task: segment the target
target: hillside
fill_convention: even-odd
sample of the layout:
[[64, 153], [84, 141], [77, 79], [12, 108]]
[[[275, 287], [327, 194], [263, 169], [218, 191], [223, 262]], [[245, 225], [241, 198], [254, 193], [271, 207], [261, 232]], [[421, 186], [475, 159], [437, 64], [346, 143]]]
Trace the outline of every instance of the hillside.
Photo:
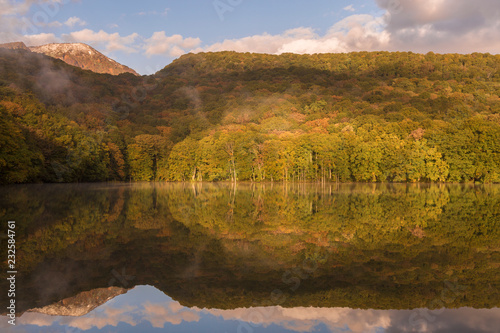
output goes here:
[[111, 77], [80, 70], [49, 58], [20, 50], [0, 50], [0, 102], [2, 141], [10, 143], [0, 146], [0, 182], [7, 183], [42, 181], [164, 180], [334, 181], [391, 182], [500, 182], [500, 56], [485, 54], [427, 54], [376, 52], [310, 55], [271, 55], [227, 52], [184, 55], [153, 76], [141, 77], [126, 75]]
[[22, 42], [14, 42], [10, 43], [6, 43], [0, 44], [0, 48], [8, 49], [12, 50], [16, 50], [20, 49], [24, 50], [29, 51], [29, 48]]
[[29, 48], [32, 52], [45, 54], [54, 58], [62, 60], [70, 65], [98, 73], [116, 75], [124, 73], [131, 73], [135, 75], [139, 75], [134, 70], [115, 61], [107, 57], [98, 51], [88, 45], [81, 43], [56, 43], [39, 46]]

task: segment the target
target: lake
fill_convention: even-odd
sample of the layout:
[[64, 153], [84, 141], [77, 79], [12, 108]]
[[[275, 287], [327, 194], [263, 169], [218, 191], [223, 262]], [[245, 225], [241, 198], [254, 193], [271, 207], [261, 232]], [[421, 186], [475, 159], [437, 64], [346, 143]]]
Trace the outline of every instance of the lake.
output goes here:
[[139, 183], [98, 183], [6, 186], [0, 187], [1, 245], [4, 255], [0, 284], [2, 309], [9, 305], [7, 271], [8, 221], [15, 221], [16, 261], [16, 327], [10, 325], [4, 309], [0, 329], [15, 332], [346, 332], [500, 332], [500, 185], [386, 184], [363, 184]]

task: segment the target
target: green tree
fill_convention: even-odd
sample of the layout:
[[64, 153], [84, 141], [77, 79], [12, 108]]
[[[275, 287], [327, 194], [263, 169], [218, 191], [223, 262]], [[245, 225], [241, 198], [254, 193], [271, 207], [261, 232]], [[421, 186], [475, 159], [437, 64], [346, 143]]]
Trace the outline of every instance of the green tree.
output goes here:
[[130, 167], [130, 174], [132, 179], [140, 181], [153, 181], [161, 178], [164, 179], [168, 173], [167, 168], [167, 162], [172, 143], [164, 137], [157, 135], [140, 135], [134, 138], [134, 143], [128, 146], [128, 152]]

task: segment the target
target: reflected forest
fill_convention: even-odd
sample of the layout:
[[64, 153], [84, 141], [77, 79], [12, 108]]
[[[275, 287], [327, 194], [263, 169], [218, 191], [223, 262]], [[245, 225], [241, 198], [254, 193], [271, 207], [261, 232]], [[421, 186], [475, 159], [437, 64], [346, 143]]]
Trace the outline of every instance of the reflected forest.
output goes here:
[[[82, 292], [112, 286], [131, 288], [136, 285], [152, 285], [186, 306], [226, 309], [241, 307], [280, 305], [285, 307], [304, 306], [372, 309], [455, 308], [461, 307], [490, 308], [500, 306], [500, 243], [500, 189], [496, 186], [399, 184], [337, 184], [321, 186], [306, 184], [138, 183], [133, 184], [31, 185], [1, 187], [0, 195], [0, 217], [23, 221], [17, 228], [19, 284], [18, 308], [20, 312], [54, 303]], [[112, 278], [117, 269], [132, 278], [124, 283]], [[0, 288], [7, 288], [3, 272]], [[6, 294], [0, 297], [3, 305]]]

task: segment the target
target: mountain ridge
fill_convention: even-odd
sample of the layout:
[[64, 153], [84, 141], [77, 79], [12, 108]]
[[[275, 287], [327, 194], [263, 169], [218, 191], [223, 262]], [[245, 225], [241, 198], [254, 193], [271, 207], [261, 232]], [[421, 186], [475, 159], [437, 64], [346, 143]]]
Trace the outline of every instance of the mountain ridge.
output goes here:
[[130, 73], [139, 76], [139, 74], [132, 69], [115, 61], [88, 45], [83, 43], [52, 43], [39, 46], [29, 47], [30, 51], [37, 53], [41, 53], [61, 60], [71, 65], [102, 74], [118, 75], [124, 73]]
[[0, 44], [0, 48], [12, 50], [22, 50], [45, 55], [57, 59], [61, 60], [68, 64], [82, 69], [87, 70], [100, 74], [105, 74], [118, 75], [124, 73], [130, 73], [137, 76], [141, 76], [136, 71], [106, 56], [89, 45], [82, 43], [53, 43], [36, 46], [27, 46], [22, 42], [14, 42], [10, 43]]
[[9, 42], [11, 43], [6, 43], [0, 44], [0, 48], [8, 49], [12, 50], [16, 50], [20, 49], [29, 51], [29, 48], [22, 42]]

